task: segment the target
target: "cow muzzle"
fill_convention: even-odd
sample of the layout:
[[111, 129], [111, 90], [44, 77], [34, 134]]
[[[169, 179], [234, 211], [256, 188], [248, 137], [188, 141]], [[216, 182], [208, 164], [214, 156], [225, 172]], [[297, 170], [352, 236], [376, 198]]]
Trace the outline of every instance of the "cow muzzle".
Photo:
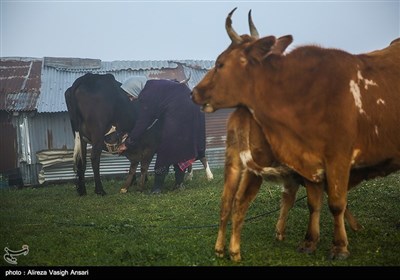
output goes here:
[[104, 138], [104, 142], [106, 146], [108, 152], [112, 153], [113, 154], [117, 154], [118, 152], [118, 148], [126, 139], [128, 135], [127, 134], [123, 135], [117, 131], [115, 126], [111, 126], [113, 127], [105, 134]]
[[215, 109], [211, 103], [204, 100], [203, 99], [198, 89], [195, 87], [192, 92], [191, 94], [192, 100], [195, 104], [201, 105], [201, 110], [206, 113], [211, 113], [215, 111]]

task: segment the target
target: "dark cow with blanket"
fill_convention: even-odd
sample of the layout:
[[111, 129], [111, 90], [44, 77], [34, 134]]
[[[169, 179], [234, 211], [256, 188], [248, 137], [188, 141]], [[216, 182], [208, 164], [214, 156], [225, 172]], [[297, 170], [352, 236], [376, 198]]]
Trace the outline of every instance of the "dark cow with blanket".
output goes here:
[[251, 36], [245, 35], [239, 36], [230, 25], [232, 12], [227, 16], [226, 29], [233, 43], [217, 57], [215, 66], [193, 90], [192, 96], [195, 103], [202, 105], [205, 112], [212, 112], [220, 108], [243, 106], [248, 108], [259, 125], [277, 160], [303, 177], [307, 190], [308, 203], [310, 211], [310, 221], [306, 236], [301, 248], [303, 252], [313, 252], [319, 240], [319, 219], [325, 183], [328, 196], [328, 205], [334, 219], [334, 234], [333, 245], [330, 256], [335, 259], [343, 259], [349, 256], [347, 235], [344, 224], [344, 216], [347, 205], [347, 195], [350, 171], [363, 168], [366, 178], [371, 169], [375, 176], [377, 171], [385, 175], [400, 169], [400, 113], [398, 109], [400, 103], [400, 44], [398, 40], [393, 42], [386, 48], [368, 53], [355, 55], [340, 50], [309, 46], [298, 47], [284, 56], [283, 53], [293, 40], [290, 35], [277, 38], [270, 36], [255, 40]]
[[[196, 159], [204, 159], [206, 146], [205, 139], [205, 117], [200, 108], [191, 101], [190, 94], [190, 90], [186, 84], [180, 83], [173, 80], [149, 80], [142, 90], [138, 98], [139, 106], [138, 118], [136, 124], [123, 145], [119, 148], [122, 154], [126, 150], [133, 149], [148, 127], [155, 121], [161, 122], [160, 143], [156, 151], [157, 155], [155, 166], [155, 179], [152, 193], [160, 193], [163, 189], [164, 181], [170, 166], [173, 165], [175, 172], [175, 188], [182, 187], [185, 171]], [[206, 161], [205, 166], [208, 178], [212, 180], [212, 174]]]

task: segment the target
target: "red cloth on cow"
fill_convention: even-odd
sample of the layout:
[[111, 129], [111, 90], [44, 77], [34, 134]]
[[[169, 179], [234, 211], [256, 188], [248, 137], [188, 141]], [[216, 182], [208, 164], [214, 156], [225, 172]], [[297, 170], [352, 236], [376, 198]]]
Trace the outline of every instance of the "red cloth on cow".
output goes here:
[[179, 168], [183, 171], [185, 171], [195, 160], [195, 158], [188, 160], [187, 161], [178, 163]]

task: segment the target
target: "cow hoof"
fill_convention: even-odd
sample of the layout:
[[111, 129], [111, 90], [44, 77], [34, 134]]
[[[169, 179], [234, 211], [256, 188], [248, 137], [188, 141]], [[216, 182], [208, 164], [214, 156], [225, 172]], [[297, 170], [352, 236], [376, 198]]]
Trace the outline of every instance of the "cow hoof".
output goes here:
[[104, 190], [100, 191], [95, 191], [95, 193], [99, 195], [104, 196], [107, 194]]
[[154, 195], [161, 194], [161, 189], [154, 189], [156, 190], [152, 190], [151, 193], [152, 194]]
[[81, 196], [85, 196], [87, 194], [86, 190], [81, 190], [77, 189], [78, 195]]
[[343, 260], [347, 259], [350, 255], [350, 254], [346, 247], [344, 246], [333, 246], [329, 254], [329, 259], [334, 260]]
[[315, 243], [307, 241], [305, 241], [298, 247], [297, 251], [301, 253], [311, 254], [315, 252], [316, 251], [316, 247]]
[[173, 190], [184, 190], [185, 189], [185, 185], [182, 183], [180, 184], [178, 184], [174, 186]]
[[129, 191], [125, 188], [121, 188], [120, 191], [120, 193], [126, 193]]
[[224, 250], [215, 250], [215, 253], [218, 258], [223, 258], [225, 254], [224, 255]]
[[235, 252], [230, 252], [230, 259], [235, 262], [240, 262], [241, 260], [241, 256], [240, 252], [237, 252], [233, 253]]
[[207, 176], [207, 180], [210, 181], [212, 181], [214, 178], [212, 174], [211, 176]]
[[278, 233], [277, 231], [276, 236], [276, 240], [279, 241], [283, 241], [285, 238], [285, 234], [281, 233]]
[[334, 260], [346, 260], [350, 255], [350, 253], [348, 252], [339, 252], [341, 253], [330, 252], [329, 257], [329, 259]]

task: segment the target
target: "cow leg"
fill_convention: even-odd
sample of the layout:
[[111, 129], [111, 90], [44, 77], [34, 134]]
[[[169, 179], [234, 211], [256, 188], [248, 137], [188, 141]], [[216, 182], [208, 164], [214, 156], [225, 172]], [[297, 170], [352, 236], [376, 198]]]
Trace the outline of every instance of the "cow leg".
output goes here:
[[80, 138], [80, 149], [77, 156], [76, 161], [77, 184], [77, 191], [80, 196], [86, 195], [87, 194], [86, 190], [85, 181], [86, 161], [87, 151], [87, 144], [84, 140]]
[[143, 192], [145, 187], [145, 181], [146, 183], [149, 168], [152, 158], [149, 159], [151, 160], [142, 160], [141, 165], [141, 173], [139, 187], [138, 191]]
[[131, 163], [128, 175], [121, 189], [120, 188], [120, 193], [127, 193], [129, 188], [134, 180], [136, 176], [136, 171], [138, 164], [138, 162], [131, 162]]
[[213, 174], [214, 173], [212, 173], [210, 168], [206, 157], [202, 157], [201, 159], [200, 157], [200, 160], [204, 168], [205, 168], [207, 180], [210, 181], [214, 179]]
[[177, 163], [172, 166], [174, 167], [175, 183], [174, 189], [183, 189], [184, 187], [183, 183], [185, 174], [185, 171], [182, 171]]
[[327, 168], [327, 178], [328, 184], [327, 188], [328, 196], [328, 205], [334, 219], [334, 237], [333, 244], [330, 255], [330, 259], [346, 259], [350, 254], [347, 248], [348, 242], [347, 235], [344, 222], [345, 211], [347, 207], [347, 196], [349, 175], [349, 171], [338, 172], [339, 168], [336, 171], [335, 168]]
[[100, 156], [102, 151], [103, 143], [97, 143], [92, 145], [91, 162], [94, 176], [95, 186], [95, 193], [101, 195], [106, 195], [106, 193], [103, 188], [101, 181], [100, 174]]
[[246, 171], [242, 176], [238, 190], [235, 196], [233, 205], [232, 222], [232, 230], [230, 244], [230, 256], [231, 260], [237, 262], [241, 260], [240, 247], [241, 230], [243, 226], [245, 216], [247, 212], [249, 206], [256, 196], [258, 192], [263, 181], [263, 178], [254, 174], [253, 172]]
[[358, 231], [363, 229], [364, 227], [360, 224], [358, 222], [351, 212], [350, 211], [347, 206], [345, 211], [344, 216], [350, 227], [353, 231]]
[[[236, 161], [228, 156], [228, 152], [227, 154], [225, 168], [224, 180], [224, 184], [220, 207], [220, 217], [218, 233], [217, 238], [215, 245], [215, 252], [217, 256], [222, 258], [224, 255], [225, 246], [226, 228], [229, 219], [231, 215], [232, 206], [234, 197], [236, 193], [241, 175], [240, 161], [239, 163], [236, 156]], [[229, 148], [228, 146], [227, 152]]]
[[310, 214], [309, 215], [309, 222], [307, 232], [305, 238], [298, 249], [299, 252], [308, 253], [313, 253], [316, 249], [319, 241], [320, 235], [320, 214], [322, 206], [323, 197], [324, 191], [323, 184], [319, 184], [313, 183], [309, 181], [306, 181], [305, 184], [307, 192], [307, 201]]
[[282, 242], [285, 238], [285, 234], [286, 224], [288, 216], [289, 211], [293, 206], [295, 202], [297, 191], [298, 193], [299, 186], [294, 180], [288, 179], [284, 181], [284, 183], [281, 200], [280, 211], [279, 217], [276, 226], [276, 239]]
[[154, 174], [154, 183], [151, 192], [153, 194], [157, 194], [161, 193], [164, 186], [164, 182], [169, 170], [169, 166], [164, 166], [156, 168], [155, 167]]
[[187, 174], [186, 179], [187, 181], [191, 181], [193, 178], [193, 168], [192, 164], [190, 164], [187, 169]]

